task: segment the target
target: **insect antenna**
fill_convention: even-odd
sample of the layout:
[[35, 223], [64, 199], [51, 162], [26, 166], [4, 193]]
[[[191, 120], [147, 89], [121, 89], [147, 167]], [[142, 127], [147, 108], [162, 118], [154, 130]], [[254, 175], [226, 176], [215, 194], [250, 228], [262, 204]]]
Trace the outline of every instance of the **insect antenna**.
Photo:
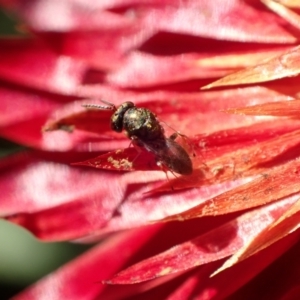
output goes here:
[[107, 110], [111, 110], [115, 111], [116, 110], [116, 106], [113, 104], [104, 100], [100, 100], [105, 104], [107, 104], [107, 106], [100, 105], [96, 104], [82, 104], [82, 106], [88, 109], [92, 109], [95, 108], [93, 109]]

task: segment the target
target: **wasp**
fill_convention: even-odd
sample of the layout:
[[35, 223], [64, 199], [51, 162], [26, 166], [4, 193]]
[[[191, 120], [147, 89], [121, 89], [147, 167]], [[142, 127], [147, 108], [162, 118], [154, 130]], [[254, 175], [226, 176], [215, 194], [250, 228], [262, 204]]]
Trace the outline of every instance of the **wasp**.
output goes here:
[[148, 109], [136, 107], [133, 102], [125, 102], [117, 107], [113, 104], [102, 100], [107, 106], [89, 104], [87, 105], [82, 105], [87, 108], [92, 108], [109, 110], [113, 111], [110, 121], [111, 129], [117, 132], [121, 132], [124, 130], [126, 135], [132, 142], [136, 146], [141, 147], [154, 154], [158, 165], [172, 172], [183, 175], [190, 175], [193, 171], [193, 165], [190, 157], [184, 148], [175, 141], [179, 134], [177, 131], [169, 137], [165, 136], [164, 128], [162, 126], [154, 113]]

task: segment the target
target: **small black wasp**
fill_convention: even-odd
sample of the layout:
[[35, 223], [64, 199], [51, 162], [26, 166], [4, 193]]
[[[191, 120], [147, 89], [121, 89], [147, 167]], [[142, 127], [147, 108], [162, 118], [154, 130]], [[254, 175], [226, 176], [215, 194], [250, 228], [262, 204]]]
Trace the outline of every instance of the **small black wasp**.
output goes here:
[[145, 148], [148, 151], [154, 154], [158, 164], [170, 171], [183, 175], [190, 175], [193, 171], [193, 167], [191, 159], [185, 149], [174, 140], [180, 135], [176, 132], [169, 137], [165, 136], [164, 130], [154, 113], [145, 108], [137, 108], [133, 102], [124, 102], [118, 107], [111, 103], [101, 100], [108, 106], [103, 106], [94, 104], [82, 105], [87, 108], [92, 108], [110, 110], [114, 111], [114, 112], [110, 120], [111, 129], [117, 132], [124, 130], [126, 134], [136, 146]]

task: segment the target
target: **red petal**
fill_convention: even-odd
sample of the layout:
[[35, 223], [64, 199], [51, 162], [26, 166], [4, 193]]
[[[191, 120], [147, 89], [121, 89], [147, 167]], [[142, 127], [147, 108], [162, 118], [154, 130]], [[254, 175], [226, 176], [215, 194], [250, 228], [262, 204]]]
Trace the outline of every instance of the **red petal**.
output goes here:
[[300, 293], [300, 287], [298, 286], [293, 286], [291, 287], [290, 287], [288, 291], [285, 291], [285, 293], [283, 297], [280, 299], [285, 300], [296, 300], [298, 297]]
[[45, 96], [38, 92], [32, 93], [14, 86], [4, 85], [0, 85], [0, 95], [1, 99], [0, 106], [0, 117], [1, 115], [0, 125], [1, 129], [13, 125], [29, 120], [41, 117], [42, 116], [47, 116], [50, 112], [59, 107], [60, 103], [60, 97], [56, 96], [54, 100], [51, 96]]
[[[217, 275], [212, 277], [208, 276], [212, 273], [212, 269], [217, 267], [217, 263], [211, 263], [207, 265], [203, 265], [193, 277], [192, 276], [176, 289], [169, 299], [180, 300], [187, 297], [206, 300], [208, 296], [217, 299], [249, 299], [249, 291], [239, 297], [234, 298], [230, 298], [230, 295], [234, 292], [244, 287], [247, 282], [254, 278], [260, 277], [260, 274], [263, 274], [265, 268], [278, 260], [283, 255], [297, 242], [297, 236], [293, 235], [285, 239], [249, 258], [248, 259]], [[261, 285], [257, 284], [255, 287], [257, 288], [251, 299], [255, 299], [259, 293], [261, 296]], [[266, 294], [268, 295], [271, 289], [266, 289]], [[277, 270], [282, 273], [281, 268], [277, 266]], [[288, 269], [287, 273], [291, 270], [289, 265], [287, 268]], [[279, 274], [276, 274], [277, 278], [281, 278]], [[267, 282], [264, 280], [260, 280], [260, 282]]]
[[[229, 128], [234, 128], [258, 122], [254, 117], [235, 116], [229, 115], [219, 111], [229, 107], [251, 105], [254, 101], [260, 103], [284, 100], [289, 98], [283, 94], [287, 91], [277, 92], [273, 90], [260, 87], [239, 89], [235, 89], [223, 91], [192, 93], [166, 92], [138, 93], [119, 91], [101, 86], [92, 91], [92, 95], [96, 93], [100, 94], [102, 99], [107, 99], [116, 105], [126, 101], [134, 101], [137, 106], [148, 108], [158, 115], [159, 120], [163, 121], [176, 130], [191, 137], [196, 134], [203, 133], [208, 133]], [[110, 112], [104, 111], [92, 111], [82, 110], [81, 103], [89, 104], [98, 103], [99, 99], [94, 98], [80, 102], [76, 102], [66, 106], [55, 112], [55, 117], [50, 120], [47, 125], [49, 130], [62, 127], [69, 128], [74, 126], [79, 129], [86, 130], [94, 134], [88, 135], [84, 138], [83, 134], [75, 130], [73, 134], [64, 134], [48, 133], [44, 135], [43, 139], [44, 147], [49, 150], [48, 145], [52, 145], [50, 149], [66, 149], [65, 145], [74, 145], [79, 151], [102, 151], [113, 150], [128, 147], [130, 141], [122, 134], [118, 134], [109, 129], [109, 120]], [[171, 103], [170, 99], [175, 99]]]
[[109, 283], [116, 284], [126, 284], [139, 282], [182, 271], [223, 258], [234, 253], [254, 237], [261, 232], [261, 230], [267, 226], [275, 220], [277, 216], [285, 212], [297, 199], [293, 198], [279, 202], [274, 205], [266, 206], [260, 209], [249, 212], [195, 239], [176, 246], [167, 251], [143, 261], [117, 274]]
[[50, 112], [59, 107], [59, 101], [63, 99], [57, 96], [55, 98], [35, 91], [35, 93], [12, 86], [6, 84], [4, 87], [4, 85], [0, 86], [0, 95], [1, 99], [0, 106], [0, 132], [1, 136], [22, 144], [33, 147], [41, 147], [41, 140], [42, 136], [39, 128], [39, 124], [42, 125], [48, 117]]
[[274, 222], [268, 226], [258, 235], [252, 240], [251, 240], [246, 244], [228, 260], [224, 264], [224, 265], [214, 273], [216, 274], [247, 258], [251, 256], [269, 246], [299, 228], [300, 201], [298, 200]]
[[108, 239], [80, 257], [43, 279], [15, 297], [14, 299], [34, 299], [38, 300], [49, 297], [52, 299], [95, 299], [103, 293], [107, 293], [109, 289], [111, 294], [120, 295], [130, 294], [130, 290], [122, 289], [111, 291], [111, 288], [102, 284], [101, 281], [110, 277], [117, 271], [127, 265], [129, 260], [137, 254], [148, 240], [157, 232], [158, 228], [153, 227], [122, 233]]
[[226, 112], [237, 114], [253, 115], [280, 116], [297, 117], [299, 116], [300, 106], [300, 100], [295, 100], [291, 101], [285, 101], [270, 103], [265, 103], [263, 104], [246, 107], [236, 108], [227, 109]]
[[107, 153], [91, 159], [82, 162], [74, 163], [72, 165], [79, 165], [88, 166], [101, 169], [123, 171], [148, 170], [161, 170], [156, 164], [154, 155], [141, 149], [139, 153], [135, 148], [129, 148], [125, 149], [122, 149]]
[[[259, 264], [266, 259], [268, 259], [268, 255], [272, 255], [271, 248], [275, 251], [279, 248], [281, 248], [284, 243], [297, 240], [295, 245], [289, 249], [286, 248], [278, 258], [267, 268], [261, 272], [246, 285], [234, 294], [232, 295], [232, 299], [255, 299], [259, 294], [262, 299], [285, 299], [284, 295], [288, 296], [291, 291], [299, 286], [299, 275], [300, 267], [298, 259], [299, 253], [299, 234], [295, 232], [272, 246], [255, 255], [259, 258], [253, 263], [252, 268], [257, 264]], [[262, 258], [259, 254], [266, 252], [266, 257]], [[272, 286], [272, 289], [265, 289], [266, 286]], [[298, 300], [298, 296], [290, 299]], [[243, 270], [244, 274], [248, 270]]]
[[300, 71], [300, 47], [296, 47], [291, 50], [281, 55], [271, 59], [266, 62], [259, 65], [242, 70], [224, 77], [204, 87], [206, 89], [214, 87], [235, 85], [240, 84], [247, 84], [264, 82], [277, 79], [299, 75]]
[[[267, 156], [274, 157], [283, 151], [275, 148], [282, 142], [279, 140], [283, 139], [287, 142], [286, 147], [292, 147], [292, 143], [296, 143], [297, 132], [300, 128], [300, 123], [296, 120], [289, 120], [277, 118], [270, 121], [260, 122], [256, 124], [246, 126], [237, 128], [218, 131], [211, 133], [198, 135], [193, 138], [192, 139], [195, 144], [193, 149], [196, 154], [203, 156], [204, 161], [207, 159], [214, 159], [226, 153], [233, 152], [236, 154], [239, 153], [234, 151], [244, 148], [249, 148], [248, 153], [252, 152], [250, 147], [254, 146], [253, 149], [263, 148], [263, 151], [269, 151]], [[261, 147], [259, 145], [260, 141], [262, 143]], [[272, 148], [269, 150], [264, 150], [267, 148]]]
[[300, 163], [298, 160], [294, 160], [286, 164], [275, 168], [275, 167], [261, 175], [259, 178], [219, 195], [189, 210], [179, 214], [165, 218], [164, 221], [179, 220], [183, 220], [197, 217], [213, 215], [224, 214], [263, 205], [289, 196], [300, 192], [299, 180], [300, 168]]
[[[294, 130], [288, 124], [286, 135], [278, 132], [278, 136], [270, 139], [269, 134], [265, 134], [263, 128], [266, 125], [266, 129], [272, 129], [267, 124], [261, 124], [262, 132], [255, 137], [252, 136], [251, 131], [247, 131], [252, 127], [247, 127], [246, 131], [240, 141], [230, 140], [230, 137], [239, 138], [236, 134], [239, 130], [230, 130], [213, 134], [207, 138], [208, 144], [206, 154], [204, 151], [206, 147], [204, 142], [200, 139], [201, 142], [193, 141], [195, 157], [193, 161], [194, 172], [187, 178], [176, 178], [169, 183], [161, 186], [154, 191], [164, 191], [170, 189], [170, 184], [178, 189], [192, 187], [214, 184], [228, 180], [232, 181], [249, 176], [265, 174], [269, 174], [270, 167], [273, 167], [281, 163], [285, 163], [287, 159], [298, 158], [298, 153], [294, 148], [299, 145], [299, 140], [300, 130], [291, 131]], [[250, 183], [244, 187], [240, 187], [243, 192], [247, 194], [247, 188], [253, 185]], [[282, 170], [278, 169], [274, 170], [274, 175]], [[242, 133], [245, 128], [241, 128], [239, 133]], [[267, 139], [259, 142], [260, 138]], [[223, 200], [226, 202], [227, 193]], [[261, 183], [256, 183], [258, 188]], [[294, 120], [292, 126], [296, 125]], [[256, 129], [257, 125], [251, 128]], [[273, 126], [277, 122], [273, 121]]]

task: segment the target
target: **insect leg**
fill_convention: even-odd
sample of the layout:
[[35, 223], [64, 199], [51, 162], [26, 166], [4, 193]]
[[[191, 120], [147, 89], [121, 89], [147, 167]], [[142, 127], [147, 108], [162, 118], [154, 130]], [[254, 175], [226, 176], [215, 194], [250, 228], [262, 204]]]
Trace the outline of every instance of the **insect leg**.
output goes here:
[[168, 171], [170, 171], [173, 175], [174, 177], [178, 178], [175, 173], [170, 170], [166, 167], [165, 166], [163, 163], [164, 162], [158, 161], [157, 160], [157, 164], [165, 174], [168, 182], [170, 185], [171, 190], [173, 191], [175, 190], [172, 184], [171, 183], [170, 179], [168, 175]]
[[131, 143], [130, 141], [129, 148], [131, 145], [136, 149], [137, 153], [136, 157], [132, 160], [132, 162], [133, 164], [135, 160], [139, 157], [142, 152], [139, 145], [138, 140], [139, 139], [135, 136], [132, 136], [131, 139]]

